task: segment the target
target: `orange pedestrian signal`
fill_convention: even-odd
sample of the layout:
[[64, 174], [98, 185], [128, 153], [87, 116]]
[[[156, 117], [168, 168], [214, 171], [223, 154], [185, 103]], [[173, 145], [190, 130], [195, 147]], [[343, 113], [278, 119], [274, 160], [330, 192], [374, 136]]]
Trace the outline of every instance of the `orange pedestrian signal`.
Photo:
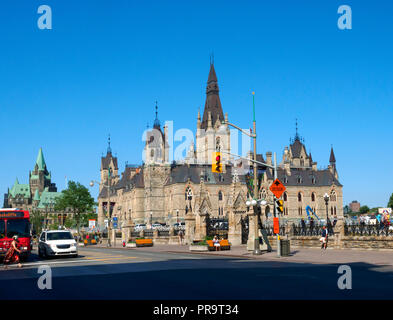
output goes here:
[[222, 173], [221, 152], [213, 152], [212, 157], [212, 172], [218, 173]]

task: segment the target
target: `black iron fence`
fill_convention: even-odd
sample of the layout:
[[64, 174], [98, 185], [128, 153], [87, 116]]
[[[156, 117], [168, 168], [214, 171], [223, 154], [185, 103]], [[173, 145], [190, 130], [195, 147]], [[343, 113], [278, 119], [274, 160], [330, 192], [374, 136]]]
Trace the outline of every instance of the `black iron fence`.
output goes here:
[[170, 232], [168, 231], [170, 230], [158, 230], [158, 236], [161, 237], [169, 237]]
[[145, 230], [144, 231], [144, 237], [147, 238], [153, 238], [153, 230], [151, 229], [147, 229]]
[[373, 224], [375, 225], [355, 224], [345, 224], [344, 227], [344, 235], [349, 236], [393, 236], [393, 227], [387, 225]]

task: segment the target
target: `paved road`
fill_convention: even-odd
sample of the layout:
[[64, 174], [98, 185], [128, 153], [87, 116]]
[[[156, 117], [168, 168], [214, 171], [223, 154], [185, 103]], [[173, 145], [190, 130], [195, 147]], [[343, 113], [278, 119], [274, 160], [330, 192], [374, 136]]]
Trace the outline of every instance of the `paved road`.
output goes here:
[[[392, 297], [393, 289], [393, 267], [389, 265], [374, 265], [361, 262], [351, 263], [352, 273], [352, 290], [339, 290], [337, 285], [339, 264], [317, 264], [282, 261], [269, 261], [241, 258], [183, 253], [154, 252], [142, 249], [109, 249], [93, 247], [79, 249], [80, 254], [78, 258], [58, 258], [40, 261], [35, 251], [21, 270], [14, 266], [7, 270], [0, 270], [0, 299], [159, 299], [369, 299], [388, 299]], [[38, 288], [37, 281], [40, 276], [37, 272], [39, 265], [50, 265], [52, 272], [52, 290], [42, 290]]]

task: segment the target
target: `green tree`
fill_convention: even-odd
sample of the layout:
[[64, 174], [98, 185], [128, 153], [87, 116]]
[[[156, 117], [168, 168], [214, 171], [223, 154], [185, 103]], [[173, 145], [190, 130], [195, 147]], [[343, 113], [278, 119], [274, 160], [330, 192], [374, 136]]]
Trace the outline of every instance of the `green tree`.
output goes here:
[[393, 209], [393, 192], [392, 195], [391, 195], [388, 203], [387, 206], [388, 207]]
[[35, 234], [40, 235], [42, 231], [43, 227], [43, 223], [44, 217], [43, 213], [39, 210], [37, 209], [35, 209], [31, 212], [30, 221], [32, 225], [32, 229]]
[[73, 212], [76, 223], [77, 230], [79, 235], [79, 233], [83, 215], [90, 213], [94, 211], [95, 201], [91, 196], [89, 190], [78, 182], [69, 181], [67, 189], [63, 190], [61, 196], [56, 199], [55, 206], [55, 210], [62, 211], [68, 208]]
[[359, 211], [361, 214], [368, 213], [370, 211], [369, 207], [365, 205], [366, 206], [361, 206]]

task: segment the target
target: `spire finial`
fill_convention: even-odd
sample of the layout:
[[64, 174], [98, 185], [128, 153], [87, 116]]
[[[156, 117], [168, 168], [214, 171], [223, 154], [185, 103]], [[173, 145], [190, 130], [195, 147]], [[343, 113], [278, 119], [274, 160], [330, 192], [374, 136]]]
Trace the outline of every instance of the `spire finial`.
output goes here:
[[298, 132], [298, 120], [296, 117], [295, 122], [296, 131], [295, 135], [295, 139], [294, 139], [295, 141], [298, 140], [300, 141], [300, 138]]
[[112, 152], [110, 144], [110, 134], [108, 134], [108, 144], [107, 153], [111, 153]]
[[212, 51], [210, 55], [210, 65], [212, 65], [213, 64], [214, 66], [214, 52]]
[[158, 103], [156, 99], [155, 104], [156, 102], [155, 109], [156, 109], [155, 113], [156, 117], [154, 121], [154, 125], [153, 127], [158, 129], [159, 127], [160, 129], [160, 121], [158, 119]]

